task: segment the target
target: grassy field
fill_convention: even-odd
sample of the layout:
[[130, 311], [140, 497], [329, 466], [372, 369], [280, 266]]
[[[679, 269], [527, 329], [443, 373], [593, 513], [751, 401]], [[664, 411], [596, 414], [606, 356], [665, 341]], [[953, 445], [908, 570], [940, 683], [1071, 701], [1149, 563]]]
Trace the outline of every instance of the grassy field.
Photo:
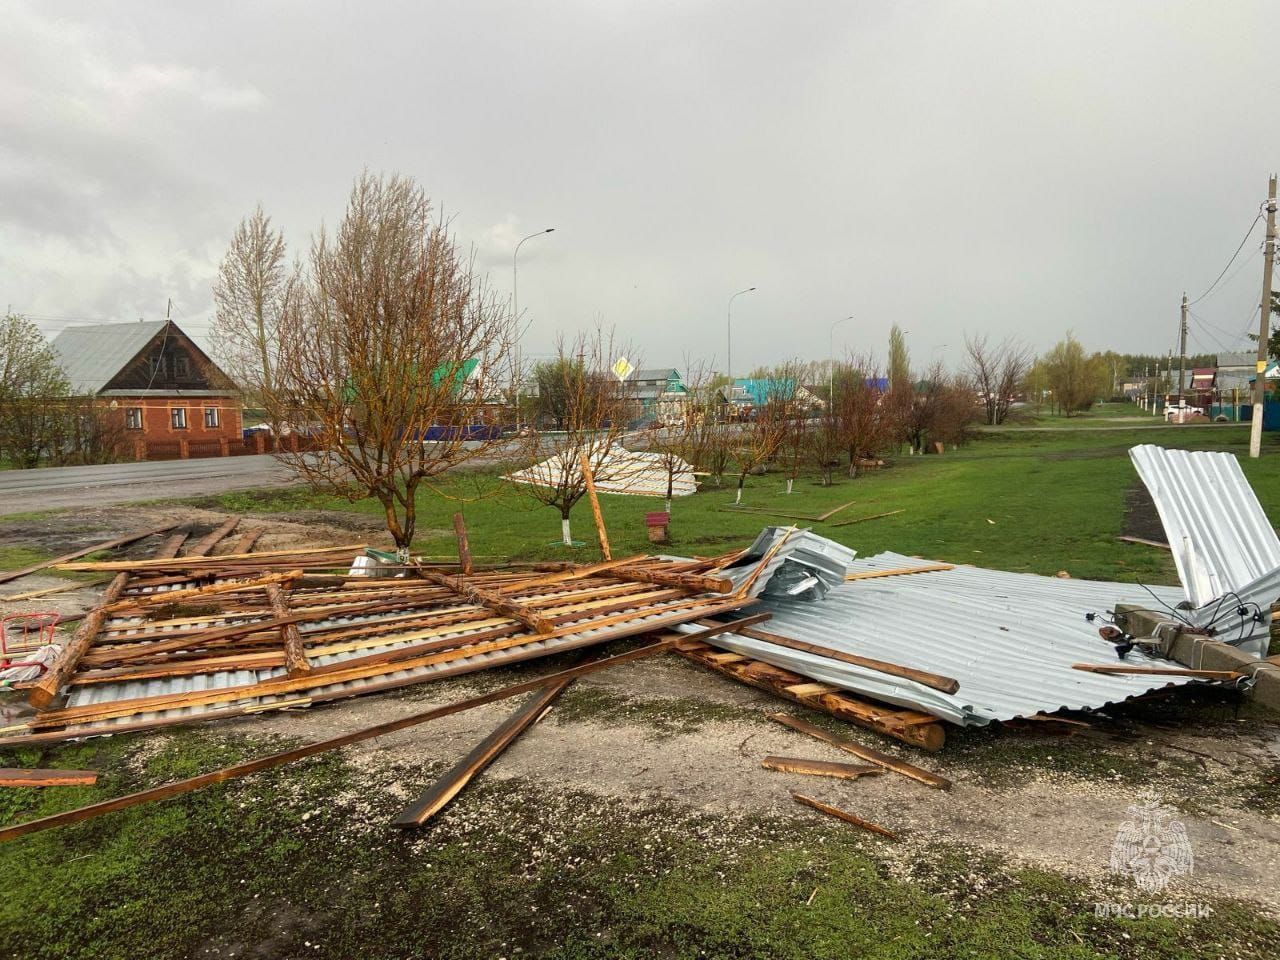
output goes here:
[[[0, 955], [27, 958], [318, 957], [625, 957], [846, 958], [1020, 957], [1025, 958], [1264, 956], [1280, 952], [1280, 926], [1239, 901], [1216, 900], [1211, 918], [1098, 921], [1091, 903], [1129, 895], [1045, 869], [1026, 869], [960, 846], [927, 847], [894, 860], [879, 842], [839, 824], [698, 813], [644, 796], [628, 803], [548, 790], [540, 782], [483, 778], [423, 837], [393, 833], [384, 826], [398, 797], [417, 793], [448, 764], [365, 764], [334, 754], [197, 793], [0, 845]], [[750, 477], [744, 502], [752, 506], [810, 515], [853, 500], [833, 521], [901, 509], [900, 515], [844, 527], [798, 521], [868, 554], [887, 550], [1014, 570], [1155, 582], [1174, 580], [1167, 552], [1116, 542], [1135, 475], [1125, 452], [1134, 442], [1242, 451], [1248, 439], [1243, 428], [999, 432], [945, 456], [898, 458], [890, 467], [826, 488], [803, 476], [789, 497], [778, 475]], [[115, 738], [0, 754], [1, 765], [91, 767], [104, 771], [96, 787], [0, 792], [0, 822], [11, 823], [204, 771], [285, 745], [211, 730], [181, 730], [160, 736]], [[572, 551], [549, 543], [559, 531], [557, 512], [537, 505], [489, 472], [449, 480], [421, 500], [420, 552], [452, 554], [450, 516], [463, 509], [477, 555], [596, 558], [587, 504], [575, 510], [575, 534], [589, 543]], [[1007, 772], [1010, 762], [1117, 778], [1128, 770], [1095, 746], [1034, 739], [1005, 741], [985, 733], [956, 743], [959, 760]], [[718, 553], [750, 539], [770, 518], [732, 509], [732, 490], [711, 488], [675, 503], [672, 552]], [[347, 510], [377, 513], [376, 507], [287, 490], [223, 496], [200, 504], [236, 511]], [[642, 516], [659, 502], [605, 496], [604, 510], [616, 554], [648, 550]], [[1280, 511], [1280, 447], [1268, 439], [1268, 458], [1244, 466], [1269, 512]], [[611, 710], [580, 691], [557, 724]], [[665, 737], [699, 719], [691, 703], [654, 730]]]

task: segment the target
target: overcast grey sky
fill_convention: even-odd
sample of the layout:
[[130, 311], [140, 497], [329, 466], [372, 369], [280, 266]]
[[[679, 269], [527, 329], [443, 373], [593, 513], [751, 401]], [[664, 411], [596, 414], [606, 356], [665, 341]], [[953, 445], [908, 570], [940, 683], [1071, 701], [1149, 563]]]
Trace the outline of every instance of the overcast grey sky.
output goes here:
[[[1259, 209], [1269, 171], [1280, 167], [1275, 6], [1266, 2], [717, 2], [460, 2], [0, 3], [0, 299], [54, 333], [73, 319], [159, 318], [172, 296], [178, 322], [200, 337], [208, 327], [213, 272], [238, 219], [260, 200], [300, 250], [317, 223], [338, 217], [353, 175], [363, 167], [413, 174], [445, 208], [502, 291], [510, 290], [514, 240], [549, 225], [557, 231], [522, 248], [519, 298], [532, 323], [526, 350], [547, 353], [555, 332], [612, 323], [652, 365], [679, 365], [687, 353], [724, 362], [726, 300], [736, 289], [759, 286], [734, 305], [734, 368], [826, 355], [830, 321], [854, 314], [838, 331], [837, 347], [883, 354], [890, 324], [905, 328], [916, 363], [955, 358], [965, 332], [1018, 333], [1039, 350], [1072, 328], [1089, 348], [1164, 352], [1173, 346], [1181, 291], [1197, 296], [1217, 277]], [[1261, 230], [1256, 230], [1224, 284], [1195, 308], [1191, 350], [1239, 345], [1260, 290]]]

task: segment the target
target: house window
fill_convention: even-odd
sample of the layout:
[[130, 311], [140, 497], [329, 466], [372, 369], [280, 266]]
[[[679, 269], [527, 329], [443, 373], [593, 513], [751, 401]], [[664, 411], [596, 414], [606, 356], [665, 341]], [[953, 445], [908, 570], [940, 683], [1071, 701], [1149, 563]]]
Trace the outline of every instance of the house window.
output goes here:
[[187, 412], [185, 407], [175, 407], [170, 409], [171, 417], [171, 427], [174, 429], [187, 429]]
[[175, 377], [186, 378], [189, 374], [190, 370], [188, 358], [184, 355], [179, 355], [173, 358], [174, 372]]
[[219, 427], [219, 411], [217, 407], [206, 407], [204, 410], [204, 427], [210, 429]]
[[138, 407], [129, 407], [125, 409], [125, 428], [131, 430], [141, 430], [143, 427], [143, 421], [142, 408]]

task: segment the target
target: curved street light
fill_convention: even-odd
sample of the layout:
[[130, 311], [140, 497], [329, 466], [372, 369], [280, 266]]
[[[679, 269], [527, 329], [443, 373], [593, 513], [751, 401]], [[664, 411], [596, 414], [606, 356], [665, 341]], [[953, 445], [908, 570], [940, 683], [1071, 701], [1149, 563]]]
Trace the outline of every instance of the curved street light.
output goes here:
[[522, 361], [520, 349], [520, 343], [524, 330], [519, 326], [520, 320], [518, 305], [518, 256], [521, 246], [527, 241], [554, 232], [556, 228], [548, 228], [522, 238], [516, 245], [513, 255], [513, 316], [517, 327], [515, 357], [515, 361], [513, 373], [516, 413], [516, 428], [520, 429], [520, 405], [521, 373]]
[[729, 379], [730, 402], [732, 402], [732, 394], [733, 384], [731, 355], [731, 330], [732, 308], [733, 301], [738, 297], [746, 293], [755, 291], [756, 287], [753, 286], [739, 291], [731, 296], [728, 301], [727, 310], [727, 341], [726, 374]]

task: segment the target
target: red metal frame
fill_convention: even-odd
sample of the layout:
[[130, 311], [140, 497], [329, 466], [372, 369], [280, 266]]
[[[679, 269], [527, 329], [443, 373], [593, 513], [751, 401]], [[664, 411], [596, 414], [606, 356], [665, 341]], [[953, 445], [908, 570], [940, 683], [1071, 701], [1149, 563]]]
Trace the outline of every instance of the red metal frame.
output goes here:
[[48, 667], [42, 662], [37, 660], [12, 660], [13, 655], [35, 653], [42, 647], [54, 642], [60, 615], [57, 611], [41, 611], [9, 614], [0, 618], [0, 669], [36, 666], [42, 674]]

